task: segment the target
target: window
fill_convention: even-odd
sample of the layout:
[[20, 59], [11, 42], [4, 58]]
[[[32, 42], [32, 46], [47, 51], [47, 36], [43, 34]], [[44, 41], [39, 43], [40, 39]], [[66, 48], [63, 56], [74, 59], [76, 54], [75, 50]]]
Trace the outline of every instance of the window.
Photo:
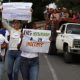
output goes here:
[[80, 34], [80, 25], [78, 24], [71, 24], [67, 25], [67, 27], [66, 32], [72, 34]]
[[64, 33], [65, 27], [65, 25], [62, 25], [61, 33]]

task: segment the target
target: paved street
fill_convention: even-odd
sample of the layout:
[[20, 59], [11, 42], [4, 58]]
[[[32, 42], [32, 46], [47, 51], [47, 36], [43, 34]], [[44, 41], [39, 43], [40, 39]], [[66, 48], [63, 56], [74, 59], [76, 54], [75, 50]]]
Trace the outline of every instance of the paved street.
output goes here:
[[[45, 58], [43, 54], [41, 54], [40, 57], [40, 69], [39, 76], [39, 80], [53, 80], [52, 77], [51, 73], [48, 66]], [[8, 80], [6, 73], [6, 69], [4, 72], [4, 73], [3, 77], [4, 75], [3, 80]], [[21, 74], [19, 74], [19, 80], [22, 80]]]
[[[70, 64], [66, 64], [66, 63], [65, 64], [63, 58], [61, 55], [57, 55], [57, 56], [48, 56], [48, 59], [52, 67], [52, 70], [54, 70], [53, 73], [55, 76], [54, 75], [52, 80], [80, 80], [80, 56], [76, 56], [76, 58], [75, 57], [73, 63]], [[56, 77], [55, 77], [56, 76]]]
[[[68, 64], [64, 63], [64, 61], [62, 57], [63, 56], [58, 55], [54, 56], [51, 56], [44, 54], [45, 55], [41, 54], [40, 57], [40, 69], [39, 76], [39, 80], [80, 80], [80, 62], [79, 57], [80, 57], [79, 55], [76, 59], [78, 60], [74, 60], [74, 62], [70, 64]], [[6, 71], [7, 70], [4, 71], [3, 80], [9, 80], [7, 78]], [[20, 73], [19, 75], [19, 80], [22, 80]]]

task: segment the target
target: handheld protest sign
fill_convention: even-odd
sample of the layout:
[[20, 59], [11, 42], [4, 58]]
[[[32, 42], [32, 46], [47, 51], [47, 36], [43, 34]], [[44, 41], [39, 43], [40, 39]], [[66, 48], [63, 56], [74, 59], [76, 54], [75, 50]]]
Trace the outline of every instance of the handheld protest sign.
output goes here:
[[14, 3], [3, 3], [2, 17], [3, 19], [12, 20], [16, 19], [17, 20], [28, 20], [30, 23], [32, 19], [32, 15], [31, 8], [32, 10], [31, 6], [32, 8], [32, 3], [16, 2], [12, 2]]
[[21, 46], [21, 50], [27, 53], [27, 52], [36, 53], [48, 53], [49, 48], [50, 44], [50, 42], [49, 38], [51, 35], [51, 31], [47, 30], [43, 30], [29, 29], [23, 29], [24, 35]]

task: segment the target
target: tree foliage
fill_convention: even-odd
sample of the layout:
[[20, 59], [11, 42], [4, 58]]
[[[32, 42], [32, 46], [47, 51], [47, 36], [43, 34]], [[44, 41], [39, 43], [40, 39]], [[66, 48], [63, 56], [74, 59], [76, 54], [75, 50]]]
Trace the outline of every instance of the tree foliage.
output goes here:
[[72, 8], [73, 9], [78, 6], [80, 5], [80, 0], [59, 0], [57, 4], [62, 7], [63, 7], [63, 6], [71, 9]]

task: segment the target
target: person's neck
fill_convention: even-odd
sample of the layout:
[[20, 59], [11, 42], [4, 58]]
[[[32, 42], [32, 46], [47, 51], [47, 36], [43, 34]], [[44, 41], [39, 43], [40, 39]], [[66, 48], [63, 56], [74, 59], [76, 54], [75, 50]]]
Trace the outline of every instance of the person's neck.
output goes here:
[[13, 28], [17, 31], [21, 30], [19, 29], [17, 29]]

